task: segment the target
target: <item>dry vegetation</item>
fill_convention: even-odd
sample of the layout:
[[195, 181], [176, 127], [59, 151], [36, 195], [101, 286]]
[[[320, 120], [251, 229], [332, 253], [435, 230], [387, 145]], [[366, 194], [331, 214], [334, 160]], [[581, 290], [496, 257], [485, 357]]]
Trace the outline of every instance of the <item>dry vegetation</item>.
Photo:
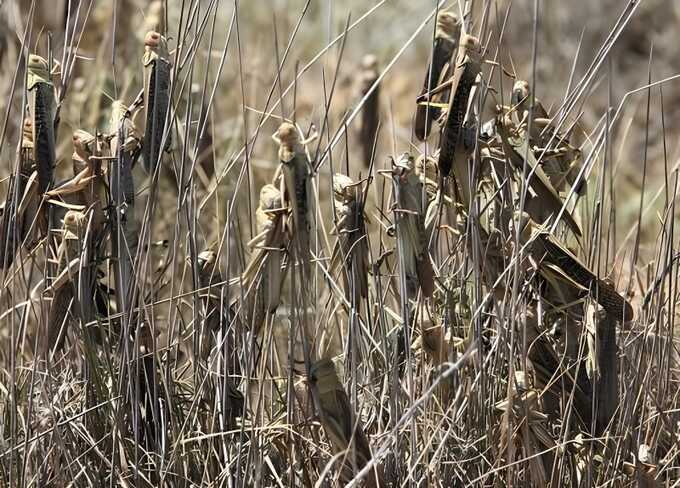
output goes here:
[[373, 1], [50, 0], [0, 1], [0, 87], [2, 91], [0, 263], [0, 486], [370, 486], [680, 487], [680, 337], [675, 328], [679, 265], [677, 132], [680, 65], [672, 33], [680, 15], [662, 1], [545, 2], [497, 0], [447, 2]]

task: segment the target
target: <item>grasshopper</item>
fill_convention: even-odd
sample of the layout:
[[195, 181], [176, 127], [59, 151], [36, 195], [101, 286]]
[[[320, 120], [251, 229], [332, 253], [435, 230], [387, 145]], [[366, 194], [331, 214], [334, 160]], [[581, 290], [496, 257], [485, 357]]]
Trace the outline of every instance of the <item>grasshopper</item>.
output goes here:
[[[439, 86], [442, 81], [450, 75], [451, 64], [455, 59], [461, 28], [461, 23], [456, 15], [446, 11], [438, 13], [431, 61], [428, 66], [422, 90], [420, 96], [427, 95], [429, 91]], [[448, 98], [448, 91], [444, 90], [440, 96], [427, 102], [418, 103], [415, 116], [414, 129], [416, 137], [422, 141], [429, 137], [432, 121], [438, 119], [440, 115], [440, 108], [432, 104], [443, 98]]]
[[[540, 221], [544, 221], [546, 216], [558, 214], [563, 204], [562, 200], [530, 149], [526, 134], [510, 126], [506, 120], [496, 126], [506, 154], [511, 164], [521, 172], [524, 168], [525, 155], [527, 159], [525, 178], [532, 174], [527, 183], [535, 195], [527, 204], [527, 211]], [[575, 235], [581, 237], [581, 230], [569, 211], [565, 210], [562, 214], [562, 219]]]
[[87, 216], [82, 212], [70, 210], [64, 215], [61, 241], [56, 255], [57, 267], [57, 274], [44, 293], [52, 295], [52, 301], [49, 310], [45, 348], [45, 353], [49, 353], [50, 349], [57, 350], [61, 349], [66, 335], [72, 303], [77, 296], [76, 291], [79, 287], [79, 272], [82, 266], [82, 242], [87, 225]]
[[331, 270], [335, 271], [338, 269], [345, 270], [342, 275], [346, 298], [351, 304], [358, 306], [360, 299], [368, 297], [368, 281], [367, 277], [368, 263], [368, 249], [364, 215], [363, 210], [363, 195], [359, 186], [350, 177], [336, 173], [333, 177], [334, 204], [337, 224], [335, 231], [339, 237], [331, 259]]
[[425, 223], [425, 210], [422, 199], [423, 186], [414, 169], [414, 160], [410, 154], [404, 152], [397, 161], [392, 159], [392, 176], [395, 199], [394, 209], [397, 239], [403, 254], [404, 269], [409, 287], [409, 294], [414, 295], [418, 283], [426, 297], [431, 297], [434, 290], [434, 272], [429, 258], [428, 247], [429, 238], [426, 232]]
[[135, 187], [132, 172], [133, 163], [140, 150], [140, 145], [134, 125], [130, 119], [127, 107], [120, 101], [113, 101], [108, 131], [110, 149], [113, 160], [109, 173], [111, 194], [114, 206], [112, 224], [115, 231], [112, 237], [112, 249], [114, 258], [117, 262], [115, 268], [117, 305], [120, 312], [128, 313], [129, 309], [129, 292], [132, 278], [134, 257], [136, 255], [138, 240], [138, 229], [136, 224], [134, 207]]
[[[338, 378], [333, 362], [328, 359], [323, 359], [312, 364], [309, 374], [309, 381], [315, 397], [320, 421], [334, 453], [347, 453], [341, 458], [345, 460], [340, 472], [340, 478], [344, 485], [349, 482], [372, 458], [369, 442], [367, 437], [343, 387]], [[373, 487], [383, 486], [381, 472], [375, 468], [366, 479], [366, 486]]]
[[250, 308], [252, 312], [251, 324], [257, 335], [267, 314], [275, 312], [279, 305], [282, 285], [284, 279], [283, 260], [287, 242], [286, 234], [284, 230], [284, 216], [287, 210], [283, 206], [282, 192], [270, 183], [263, 186], [260, 192], [259, 205], [256, 211], [257, 235], [247, 244], [254, 249], [249, 263], [243, 274], [244, 287], [249, 295], [248, 303], [252, 304]]
[[[563, 191], [566, 182], [573, 186], [580, 169], [581, 152], [571, 145], [566, 136], [558, 133], [552, 124], [550, 116], [541, 101], [535, 98], [532, 114], [530, 141], [533, 150], [542, 154], [542, 167], [556, 191]], [[518, 129], [526, 127], [529, 118], [531, 90], [528, 82], [524, 80], [517, 80], [514, 85], [511, 100], [512, 121]], [[583, 195], [587, 187], [586, 181], [582, 181], [576, 189], [577, 193]], [[552, 139], [554, 147], [546, 147]]]
[[309, 253], [311, 223], [310, 219], [311, 201], [311, 187], [309, 165], [304, 146], [316, 138], [316, 134], [306, 140], [301, 138], [297, 128], [291, 123], [283, 122], [272, 137], [279, 145], [279, 158], [282, 164], [279, 168], [283, 173], [281, 193], [291, 208], [292, 218], [292, 241], [297, 244], [297, 252], [304, 256]]
[[33, 157], [38, 174], [38, 190], [40, 195], [44, 194], [52, 183], [55, 160], [55, 150], [53, 110], [54, 100], [54, 87], [52, 83], [47, 61], [38, 55], [30, 55], [27, 70], [27, 85], [29, 110], [32, 124]]
[[451, 91], [448, 104], [447, 113], [444, 120], [439, 146], [440, 150], [438, 162], [439, 170], [442, 176], [447, 177], [453, 169], [461, 201], [466, 207], [469, 203], [472, 193], [470, 186], [470, 170], [468, 160], [476, 145], [476, 129], [471, 121], [472, 115], [467, 119], [469, 108], [473, 99], [471, 95], [474, 87], [481, 72], [481, 48], [478, 40], [474, 37], [463, 34], [457, 54], [453, 76], [451, 80]]
[[[363, 163], [367, 168], [370, 164], [372, 155], [378, 132], [380, 116], [379, 97], [379, 86], [377, 86], [366, 101], [362, 109], [360, 122], [359, 133], [360, 144], [362, 149]], [[373, 55], [366, 55], [362, 60], [360, 75], [360, 91], [362, 98], [379, 78], [377, 58]]]
[[[144, 167], [147, 173], [153, 174], [161, 157], [162, 150], [169, 151], [171, 144], [171, 133], [167, 118], [170, 101], [170, 83], [171, 67], [167, 42], [163, 36], [156, 32], [151, 31], [146, 34], [145, 41], [145, 52], [143, 57], [144, 75], [144, 142], [142, 148], [142, 152]], [[161, 146], [165, 135], [165, 146]]]
[[26, 237], [30, 226], [38, 213], [39, 203], [37, 199], [37, 174], [34, 170], [34, 165], [32, 157], [33, 149], [33, 139], [32, 122], [30, 118], [25, 118], [23, 126], [22, 141], [18, 164], [18, 173], [12, 176], [8, 193], [2, 208], [2, 215], [0, 219], [0, 268], [5, 269], [11, 266], [14, 260], [15, 253]]
[[527, 212], [516, 212], [514, 217], [520, 231], [520, 243], [528, 245], [532, 256], [539, 263], [539, 271], [545, 271], [545, 264], [551, 265], [559, 269], [567, 278], [593, 296], [604, 309], [615, 318], [627, 322], [633, 319], [633, 309], [629, 302], [619, 294], [613, 286], [604, 280], [598, 279], [594, 273], [583, 264], [551, 234], [543, 226], [536, 224]]

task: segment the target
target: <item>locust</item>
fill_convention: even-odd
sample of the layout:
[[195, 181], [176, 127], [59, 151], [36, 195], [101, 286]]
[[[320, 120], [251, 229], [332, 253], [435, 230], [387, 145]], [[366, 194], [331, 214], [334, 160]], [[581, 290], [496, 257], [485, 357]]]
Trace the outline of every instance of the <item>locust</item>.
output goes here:
[[116, 297], [118, 310], [125, 313], [129, 312], [130, 289], [133, 271], [133, 265], [138, 243], [138, 229], [135, 217], [135, 186], [132, 173], [132, 168], [135, 158], [139, 154], [140, 146], [135, 127], [129, 116], [128, 109], [122, 101], [114, 101], [112, 105], [108, 131], [109, 135], [109, 143], [112, 160], [109, 172], [109, 182], [112, 200], [114, 207], [111, 212], [113, 229], [112, 242], [113, 257], [116, 261], [114, 272], [116, 283]]
[[[451, 65], [455, 60], [461, 29], [461, 23], [456, 15], [447, 11], [443, 11], [438, 14], [432, 53], [421, 92], [421, 96], [426, 95], [432, 90], [440, 85], [444, 79], [450, 76]], [[429, 137], [432, 121], [439, 118], [441, 110], [436, 104], [440, 99], [448, 99], [449, 91], [445, 90], [437, 97], [417, 104], [414, 125], [414, 131], [417, 138], [422, 141]]]
[[368, 298], [368, 281], [367, 277], [368, 263], [368, 249], [364, 215], [363, 214], [363, 194], [359, 185], [346, 175], [336, 173], [333, 177], [334, 207], [336, 219], [335, 233], [339, 236], [331, 260], [331, 270], [336, 273], [338, 269], [343, 270], [342, 277], [346, 298], [351, 305], [358, 306], [362, 298]]
[[284, 216], [288, 210], [283, 207], [282, 192], [271, 183], [263, 186], [260, 192], [259, 203], [256, 213], [257, 234], [248, 244], [253, 250], [249, 263], [243, 274], [242, 279], [248, 297], [249, 309], [252, 310], [251, 325], [257, 334], [260, 330], [267, 313], [274, 313], [279, 306], [281, 290], [284, 277], [283, 265], [285, 252], [287, 245], [287, 235], [284, 229]]
[[[363, 162], [367, 168], [370, 164], [378, 133], [380, 114], [379, 99], [380, 95], [379, 86], [377, 86], [366, 100], [362, 108], [359, 126], [359, 139], [362, 150]], [[368, 54], [362, 59], [361, 68], [359, 76], [360, 89], [360, 93], [362, 97], [367, 94], [371, 87], [377, 82], [379, 75], [377, 58], [373, 55]]]
[[283, 175], [281, 192], [291, 210], [292, 218], [292, 227], [291, 232], [294, 237], [292, 241], [296, 244], [296, 250], [302, 256], [306, 256], [309, 252], [311, 223], [310, 219], [311, 201], [311, 186], [309, 164], [304, 146], [314, 139], [315, 135], [305, 140], [301, 138], [296, 126], [288, 122], [283, 122], [272, 137], [279, 145], [279, 157], [281, 164], [279, 168]]
[[[338, 378], [333, 362], [328, 359], [323, 359], [312, 364], [309, 374], [310, 385], [313, 390], [316, 401], [318, 415], [325, 433], [334, 453], [346, 453], [341, 458], [343, 462], [340, 472], [340, 479], [343, 484], [348, 483], [372, 458], [369, 442], [357, 417], [346, 393]], [[375, 468], [366, 478], [366, 486], [373, 487], [383, 486], [381, 471]]]
[[[55, 145], [53, 109], [54, 101], [54, 89], [47, 61], [38, 55], [30, 55], [28, 60], [26, 84], [29, 116], [31, 121], [32, 137], [32, 157], [37, 173], [37, 189], [38, 201], [42, 198], [53, 182], [55, 161]], [[35, 215], [37, 227], [43, 236], [47, 234], [48, 223], [47, 208], [44, 204], [40, 203]]]
[[54, 87], [52, 83], [47, 61], [42, 57], [30, 54], [27, 71], [27, 90], [28, 106], [32, 123], [33, 157], [38, 174], [38, 190], [40, 195], [44, 194], [52, 183], [55, 161], [55, 148], [53, 110], [54, 100]]
[[453, 76], [451, 80], [451, 91], [440, 137], [438, 166], [442, 177], [448, 177], [452, 169], [454, 174], [461, 202], [466, 206], [469, 204], [471, 196], [469, 159], [476, 146], [476, 128], [474, 124], [472, 115], [468, 116], [470, 106], [473, 99], [472, 95], [473, 89], [481, 72], [481, 48], [478, 40], [474, 37], [463, 34], [457, 54]]
[[[533, 193], [528, 200], [526, 207], [527, 211], [537, 220], [543, 222], [550, 216], [557, 216], [561, 209], [563, 204], [562, 200], [530, 149], [526, 134], [513, 128], [506, 120], [496, 126], [501, 139], [505, 153], [513, 166], [520, 172], [525, 171], [524, 177], [528, 178], [527, 183]], [[565, 209], [562, 215], [562, 220], [576, 236], [581, 237], [582, 233], [578, 225], [569, 211]]]
[[79, 273], [83, 264], [81, 259], [83, 248], [82, 242], [87, 226], [87, 216], [81, 211], [68, 210], [65, 215], [63, 221], [62, 234], [56, 257], [57, 265], [57, 274], [49, 286], [45, 289], [44, 294], [53, 296], [49, 310], [47, 326], [46, 342], [44, 348], [45, 354], [52, 350], [59, 350], [63, 345], [67, 332], [69, 320], [69, 315], [73, 313], [72, 304], [77, 296], [77, 292], [79, 288]]
[[519, 226], [521, 244], [528, 245], [529, 253], [539, 264], [539, 271], [547, 265], [551, 265], [557, 268], [576, 285], [581, 287], [588, 293], [613, 317], [617, 320], [627, 322], [633, 319], [633, 310], [631, 304], [617, 292], [613, 285], [602, 279], [597, 278], [595, 274], [564, 246], [544, 227], [534, 222], [527, 212], [515, 212], [514, 222]]
[[404, 153], [396, 161], [392, 158], [392, 166], [391, 173], [395, 198], [394, 211], [398, 244], [403, 255], [404, 268], [410, 295], [414, 295], [418, 284], [426, 297], [431, 297], [434, 290], [434, 272], [429, 258], [428, 247], [429, 237], [426, 232], [425, 223], [425, 209], [423, 205], [423, 186], [414, 168], [414, 159], [410, 154]]
[[[573, 186], [576, 182], [576, 178], [581, 168], [581, 151], [571, 145], [566, 135], [560, 134], [552, 124], [550, 116], [541, 101], [534, 97], [534, 103], [532, 111], [530, 105], [531, 91], [530, 84], [524, 80], [518, 80], [514, 83], [511, 99], [512, 107], [510, 108], [513, 122], [517, 128], [523, 128], [528, 125], [529, 113], [532, 112], [530, 143], [533, 151], [542, 155], [541, 164], [553, 187], [558, 191], [563, 191], [566, 182]], [[587, 188], [586, 180], [582, 180], [575, 189], [579, 195], [583, 195]], [[552, 144], [549, 148], [548, 145], [552, 140]]]
[[145, 37], [145, 52], [143, 57], [144, 75], [144, 140], [142, 148], [143, 164], [147, 174], [154, 174], [164, 150], [169, 152], [171, 145], [171, 134], [167, 118], [170, 101], [170, 83], [171, 67], [167, 41], [163, 36], [156, 32], [150, 30]]
[[37, 174], [34, 170], [34, 165], [32, 157], [33, 147], [32, 122], [30, 118], [25, 118], [23, 126], [22, 143], [18, 163], [18, 172], [13, 175], [10, 181], [10, 186], [2, 210], [2, 214], [0, 218], [0, 268], [5, 269], [12, 265], [16, 251], [26, 238], [30, 227], [37, 215], [39, 204], [36, 197], [37, 193]]

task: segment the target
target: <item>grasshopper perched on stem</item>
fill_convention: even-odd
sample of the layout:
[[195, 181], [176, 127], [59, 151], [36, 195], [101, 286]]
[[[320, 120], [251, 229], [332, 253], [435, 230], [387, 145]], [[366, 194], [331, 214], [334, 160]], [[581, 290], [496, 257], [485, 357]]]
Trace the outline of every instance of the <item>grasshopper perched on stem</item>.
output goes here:
[[428, 251], [428, 243], [429, 239], [425, 227], [425, 216], [426, 210], [423, 206], [423, 186], [414, 168], [414, 159], [410, 154], [404, 153], [396, 161], [392, 158], [392, 167], [391, 171], [395, 200], [394, 209], [397, 240], [403, 254], [404, 270], [406, 276], [410, 297], [415, 294], [418, 284], [426, 297], [431, 297], [434, 290], [434, 273]]
[[472, 120], [473, 116], [470, 112], [471, 94], [481, 72], [481, 47], [476, 37], [463, 34], [460, 43], [456, 58], [453, 76], [451, 80], [451, 92], [440, 138], [438, 166], [442, 176], [447, 177], [453, 168], [454, 174], [461, 201], [466, 207], [469, 203], [472, 194], [469, 158], [474, 150], [476, 143], [476, 127]]
[[343, 270], [342, 277], [346, 299], [354, 306], [358, 307], [361, 299], [368, 297], [368, 281], [367, 277], [368, 261], [368, 249], [363, 208], [364, 203], [360, 185], [344, 174], [335, 174], [333, 178], [334, 204], [337, 222], [335, 231], [339, 237], [331, 258], [331, 271]]
[[171, 134], [168, 122], [168, 110], [170, 103], [170, 84], [171, 68], [167, 40], [157, 32], [151, 31], [146, 34], [145, 41], [145, 52], [143, 57], [144, 73], [144, 140], [142, 148], [143, 161], [146, 172], [153, 175], [164, 151], [169, 151], [171, 144]]
[[[428, 66], [422, 90], [421, 96], [440, 85], [444, 78], [450, 76], [451, 63], [454, 62], [460, 36], [461, 24], [457, 16], [449, 11], [443, 11], [438, 14], [431, 60]], [[448, 91], [444, 90], [441, 95], [426, 102], [418, 103], [416, 110], [414, 125], [414, 131], [417, 138], [422, 141], [429, 137], [432, 121], [439, 118], [441, 109], [433, 104], [441, 99], [447, 99]]]

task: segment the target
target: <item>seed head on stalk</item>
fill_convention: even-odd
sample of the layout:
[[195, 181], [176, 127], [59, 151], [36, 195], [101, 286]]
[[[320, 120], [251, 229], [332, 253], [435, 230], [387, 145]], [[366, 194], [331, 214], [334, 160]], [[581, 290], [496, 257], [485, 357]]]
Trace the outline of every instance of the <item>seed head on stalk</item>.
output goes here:
[[331, 272], [337, 272], [340, 268], [347, 301], [358, 308], [361, 299], [368, 297], [368, 281], [367, 277], [368, 263], [368, 249], [363, 208], [363, 196], [360, 186], [347, 176], [342, 174], [333, 175], [334, 207], [336, 215], [336, 227], [335, 232], [338, 238], [331, 260]]
[[171, 67], [167, 41], [159, 32], [149, 31], [145, 37], [145, 52], [143, 57], [144, 75], [144, 113], [143, 124], [144, 139], [142, 149], [144, 168], [150, 174], [154, 173], [164, 151], [169, 151], [171, 146], [171, 129], [167, 119], [170, 102], [170, 85]]
[[[421, 94], [426, 95], [440, 85], [444, 79], [452, 75], [452, 65], [455, 60], [461, 29], [461, 23], [456, 15], [447, 11], [441, 11], [438, 15], [431, 61], [428, 66]], [[429, 97], [427, 101], [418, 103], [415, 116], [414, 129], [416, 137], [420, 140], [425, 140], [429, 135], [432, 121], [439, 118], [441, 110], [436, 104], [443, 100], [449, 100], [449, 90], [445, 89], [435, 96]]]

